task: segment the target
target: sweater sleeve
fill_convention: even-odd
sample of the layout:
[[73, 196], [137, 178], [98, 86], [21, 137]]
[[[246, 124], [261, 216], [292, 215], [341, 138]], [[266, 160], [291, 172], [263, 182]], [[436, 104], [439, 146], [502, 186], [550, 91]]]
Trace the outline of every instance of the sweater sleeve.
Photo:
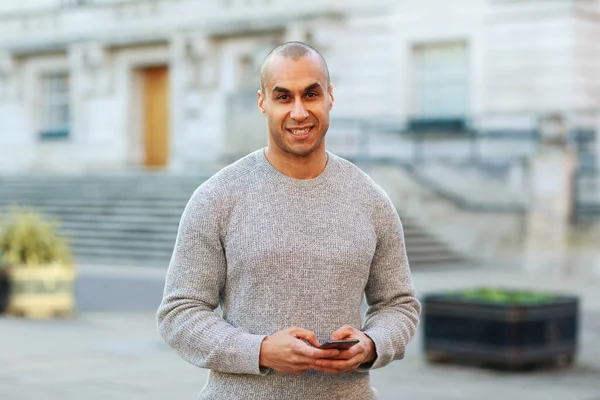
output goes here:
[[412, 339], [419, 324], [421, 305], [416, 297], [409, 266], [405, 247], [403, 229], [397, 212], [389, 199], [387, 194], [376, 211], [375, 221], [377, 234], [377, 245], [365, 291], [368, 307], [365, 318], [363, 332], [373, 340], [376, 348], [376, 359], [371, 363], [361, 366], [361, 370], [380, 368], [397, 359], [403, 359], [407, 345]]
[[219, 306], [220, 294], [225, 285], [227, 265], [220, 234], [224, 215], [222, 203], [203, 186], [199, 187], [193, 195], [183, 212], [172, 257], [167, 272], [163, 298], [157, 313], [157, 324], [160, 335], [183, 359], [199, 367], [228, 373], [261, 375], [267, 373], [267, 369], [259, 367], [260, 346], [265, 336], [252, 334], [241, 328], [232, 326], [213, 311]]

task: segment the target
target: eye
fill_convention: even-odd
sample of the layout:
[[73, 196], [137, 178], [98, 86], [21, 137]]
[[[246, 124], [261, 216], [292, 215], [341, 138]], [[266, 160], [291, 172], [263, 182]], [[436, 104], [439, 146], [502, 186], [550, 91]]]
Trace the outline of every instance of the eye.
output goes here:
[[314, 92], [309, 92], [306, 96], [306, 97], [311, 98], [313, 98], [318, 97], [318, 93]]
[[285, 94], [284, 94], [277, 96], [277, 100], [280, 100], [285, 101], [289, 99], [289, 96]]

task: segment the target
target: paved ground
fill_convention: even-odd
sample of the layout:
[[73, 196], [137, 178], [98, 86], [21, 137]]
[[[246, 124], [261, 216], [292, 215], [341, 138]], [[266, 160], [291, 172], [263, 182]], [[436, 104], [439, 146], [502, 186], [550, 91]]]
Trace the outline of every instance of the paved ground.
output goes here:
[[[160, 300], [164, 272], [155, 269], [82, 267], [77, 288], [79, 313], [69, 320], [33, 321], [0, 316], [0, 400], [58, 400], [83, 399], [90, 400], [121, 399], [125, 400], [194, 399], [206, 378], [206, 372], [184, 362], [162, 343], [155, 330], [154, 311]], [[436, 290], [490, 284], [553, 290], [580, 295], [582, 300], [582, 317], [581, 348], [575, 366], [569, 369], [521, 373], [502, 373], [467, 367], [427, 364], [423, 358], [419, 335], [409, 346], [406, 358], [372, 373], [373, 384], [380, 390], [382, 399], [440, 400], [444, 399], [481, 400], [529, 399], [600, 400], [600, 279], [585, 279], [570, 277], [557, 278], [542, 274], [524, 273], [513, 269], [495, 267], [467, 269], [440, 268], [413, 272], [419, 295]]]

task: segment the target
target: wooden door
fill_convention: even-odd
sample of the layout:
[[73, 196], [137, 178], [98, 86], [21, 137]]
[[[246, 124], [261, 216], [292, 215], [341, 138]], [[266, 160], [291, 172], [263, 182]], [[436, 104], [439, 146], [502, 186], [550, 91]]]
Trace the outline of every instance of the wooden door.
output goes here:
[[168, 101], [169, 95], [168, 66], [146, 68], [142, 71], [143, 77], [143, 86], [144, 90], [143, 99], [145, 155], [144, 165], [150, 167], [163, 167], [167, 165], [169, 152], [169, 106]]

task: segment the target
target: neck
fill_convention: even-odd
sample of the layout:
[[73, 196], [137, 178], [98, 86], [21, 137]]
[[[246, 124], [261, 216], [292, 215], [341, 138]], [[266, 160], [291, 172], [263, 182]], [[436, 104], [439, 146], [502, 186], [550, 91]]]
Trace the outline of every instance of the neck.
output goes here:
[[271, 165], [280, 172], [290, 177], [297, 179], [310, 179], [315, 178], [321, 174], [325, 168], [328, 160], [328, 156], [324, 149], [318, 149], [307, 156], [296, 156], [281, 152], [274, 151], [269, 145], [265, 151], [265, 156]]

